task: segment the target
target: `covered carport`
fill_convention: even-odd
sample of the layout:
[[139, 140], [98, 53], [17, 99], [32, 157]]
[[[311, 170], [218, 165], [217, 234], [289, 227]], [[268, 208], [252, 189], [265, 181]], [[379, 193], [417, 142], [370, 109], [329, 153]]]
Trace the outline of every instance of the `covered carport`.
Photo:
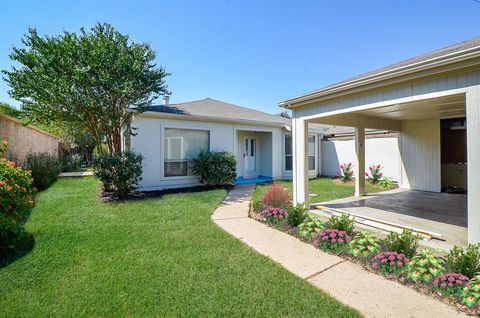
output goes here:
[[[399, 133], [398, 145], [401, 156], [401, 178], [399, 182], [400, 188], [435, 193], [440, 193], [442, 189], [442, 123], [447, 120], [455, 120], [466, 123], [466, 133], [463, 141], [465, 145], [466, 188], [468, 189], [467, 208], [468, 242], [480, 242], [480, 37], [374, 71], [327, 87], [304, 95], [281, 102], [281, 106], [291, 109], [293, 114], [294, 176], [294, 199], [295, 203], [308, 201], [308, 180], [306, 168], [306, 133], [309, 124], [314, 123], [354, 127], [356, 158], [354, 165], [355, 181], [355, 196], [360, 197], [365, 196], [365, 128], [393, 130]], [[458, 151], [456, 141], [444, 145], [444, 154], [450, 151]], [[417, 196], [415, 204], [431, 205], [428, 200], [421, 201]], [[458, 215], [464, 214], [460, 206], [452, 205], [450, 209], [458, 209]], [[448, 215], [444, 221], [448, 224]]]

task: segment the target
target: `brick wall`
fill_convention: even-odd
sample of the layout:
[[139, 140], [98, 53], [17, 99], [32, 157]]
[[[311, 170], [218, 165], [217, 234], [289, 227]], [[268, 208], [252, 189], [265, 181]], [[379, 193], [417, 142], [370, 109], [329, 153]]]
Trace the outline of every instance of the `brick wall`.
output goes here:
[[0, 115], [0, 140], [6, 140], [9, 142], [8, 155], [22, 162], [27, 154], [30, 152], [46, 152], [58, 157], [59, 145], [59, 140], [55, 137], [36, 128], [31, 126], [25, 126], [17, 120], [11, 117], [1, 114]]

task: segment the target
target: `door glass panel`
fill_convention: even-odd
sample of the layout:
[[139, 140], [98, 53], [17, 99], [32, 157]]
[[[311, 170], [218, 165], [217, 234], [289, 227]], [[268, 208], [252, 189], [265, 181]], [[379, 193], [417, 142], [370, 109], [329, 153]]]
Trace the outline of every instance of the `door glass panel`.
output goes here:
[[291, 156], [286, 156], [285, 159], [285, 170], [287, 171], [291, 171], [293, 166], [293, 157]]
[[255, 154], [254, 151], [255, 153], [255, 139], [251, 139], [251, 148], [250, 150], [252, 158]]

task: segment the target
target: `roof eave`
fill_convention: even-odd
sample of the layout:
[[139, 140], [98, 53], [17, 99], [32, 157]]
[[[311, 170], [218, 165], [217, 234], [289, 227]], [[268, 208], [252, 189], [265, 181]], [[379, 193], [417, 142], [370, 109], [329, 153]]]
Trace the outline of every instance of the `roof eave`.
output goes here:
[[137, 113], [137, 117], [140, 116], [163, 118], [179, 119], [184, 120], [205, 121], [210, 122], [218, 122], [237, 123], [249, 125], [253, 125], [283, 128], [288, 125], [284, 123], [280, 122], [272, 122], [253, 120], [240, 119], [230, 118], [221, 118], [208, 116], [204, 116], [185, 114], [174, 114], [166, 113], [151, 111], [146, 111], [138, 114]]
[[438, 57], [410, 64], [382, 72], [359, 78], [333, 85], [299, 96], [279, 102], [278, 105], [285, 108], [290, 109], [294, 108], [307, 101], [320, 98], [328, 98], [329, 95], [345, 95], [355, 89], [359, 89], [363, 87], [363, 91], [369, 89], [369, 86], [382, 81], [390, 80], [411, 74], [453, 64], [480, 57], [480, 46], [448, 54]]

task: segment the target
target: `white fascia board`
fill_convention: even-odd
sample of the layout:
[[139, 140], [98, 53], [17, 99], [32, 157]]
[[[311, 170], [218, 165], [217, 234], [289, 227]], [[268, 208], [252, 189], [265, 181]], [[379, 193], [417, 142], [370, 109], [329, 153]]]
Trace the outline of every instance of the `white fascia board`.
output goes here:
[[157, 112], [148, 111], [137, 114], [137, 117], [152, 117], [172, 119], [188, 120], [197, 121], [213, 122], [226, 123], [232, 123], [250, 125], [264, 126], [285, 128], [289, 126], [283, 123], [270, 122], [251, 120], [238, 119], [226, 118], [222, 118], [207, 116], [190, 115], [174, 114], [165, 113]]

